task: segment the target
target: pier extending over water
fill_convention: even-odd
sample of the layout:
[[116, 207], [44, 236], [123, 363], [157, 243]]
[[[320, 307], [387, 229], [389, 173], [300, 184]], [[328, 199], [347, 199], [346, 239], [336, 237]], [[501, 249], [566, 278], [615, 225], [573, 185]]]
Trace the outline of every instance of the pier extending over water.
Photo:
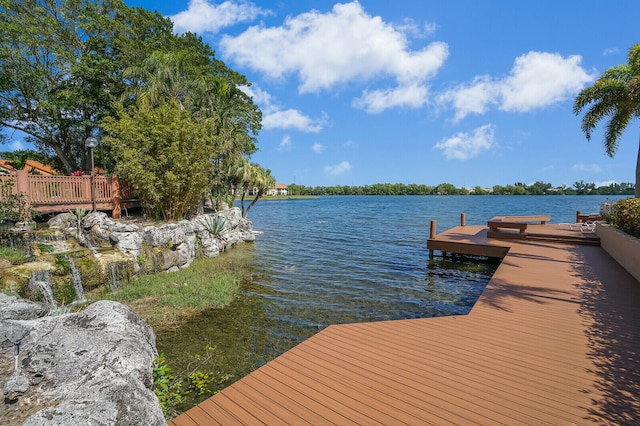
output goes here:
[[585, 245], [548, 236], [567, 234], [572, 238], [582, 234], [557, 224], [528, 226], [527, 233], [542, 234], [545, 238], [487, 238], [487, 226], [460, 226], [431, 237], [428, 247], [434, 250], [503, 257], [502, 262], [469, 315], [331, 326], [168, 423], [175, 426], [225, 424], [420, 424], [640, 424], [640, 284], [597, 245]]

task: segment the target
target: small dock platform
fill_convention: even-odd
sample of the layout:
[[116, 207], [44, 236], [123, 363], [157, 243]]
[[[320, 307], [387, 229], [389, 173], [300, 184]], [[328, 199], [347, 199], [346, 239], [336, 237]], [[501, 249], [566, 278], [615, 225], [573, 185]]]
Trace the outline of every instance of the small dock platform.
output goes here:
[[[469, 315], [331, 326], [168, 423], [172, 425], [329, 425], [454, 424], [477, 425], [565, 425], [640, 424], [640, 284], [597, 245], [574, 244], [567, 236], [591, 239], [595, 237], [550, 224], [527, 226], [534, 238], [516, 239], [487, 238], [488, 226], [459, 226], [430, 238], [428, 249], [504, 258]], [[535, 233], [547, 237], [536, 240]]]

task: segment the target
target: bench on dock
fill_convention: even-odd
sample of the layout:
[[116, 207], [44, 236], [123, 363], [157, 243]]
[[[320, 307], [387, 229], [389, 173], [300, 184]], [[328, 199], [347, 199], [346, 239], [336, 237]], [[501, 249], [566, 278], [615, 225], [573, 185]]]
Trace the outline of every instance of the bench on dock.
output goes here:
[[488, 221], [489, 232], [489, 236], [495, 235], [501, 228], [518, 229], [520, 234], [524, 234], [529, 223], [536, 222], [540, 222], [540, 224], [546, 224], [546, 222], [550, 221], [550, 216], [540, 215], [530, 215], [526, 216], [498, 216], [494, 217]]

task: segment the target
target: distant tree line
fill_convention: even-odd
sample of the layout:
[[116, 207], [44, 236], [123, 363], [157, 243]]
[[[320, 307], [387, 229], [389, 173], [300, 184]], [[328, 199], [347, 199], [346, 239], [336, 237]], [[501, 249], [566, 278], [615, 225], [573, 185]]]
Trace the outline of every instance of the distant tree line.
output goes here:
[[442, 183], [436, 186], [420, 184], [388, 183], [383, 183], [361, 186], [321, 186], [311, 187], [295, 184], [288, 185], [289, 195], [312, 195], [316, 196], [329, 195], [634, 195], [635, 185], [631, 183], [613, 183], [609, 185], [597, 187], [594, 183], [586, 183], [582, 180], [574, 183], [571, 187], [564, 185], [555, 187], [551, 184], [539, 181], [529, 185], [520, 182], [504, 186], [496, 185], [491, 188], [484, 188], [477, 186], [472, 189], [464, 188], [458, 188], [449, 183]]

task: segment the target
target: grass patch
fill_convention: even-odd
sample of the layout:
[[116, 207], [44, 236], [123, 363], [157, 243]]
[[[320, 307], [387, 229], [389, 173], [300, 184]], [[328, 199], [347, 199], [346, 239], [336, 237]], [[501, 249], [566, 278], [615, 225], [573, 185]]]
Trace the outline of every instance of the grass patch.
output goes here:
[[22, 254], [20, 252], [16, 251], [9, 247], [0, 247], [0, 259], [4, 259], [10, 262], [11, 264], [16, 265], [22, 263], [26, 261], [26, 257]]
[[126, 304], [132, 308], [156, 330], [174, 328], [180, 321], [193, 317], [204, 310], [223, 307], [229, 304], [236, 296], [240, 283], [249, 274], [245, 256], [237, 256], [236, 249], [215, 258], [194, 260], [189, 267], [175, 272], [140, 276], [120, 288], [111, 298]]

